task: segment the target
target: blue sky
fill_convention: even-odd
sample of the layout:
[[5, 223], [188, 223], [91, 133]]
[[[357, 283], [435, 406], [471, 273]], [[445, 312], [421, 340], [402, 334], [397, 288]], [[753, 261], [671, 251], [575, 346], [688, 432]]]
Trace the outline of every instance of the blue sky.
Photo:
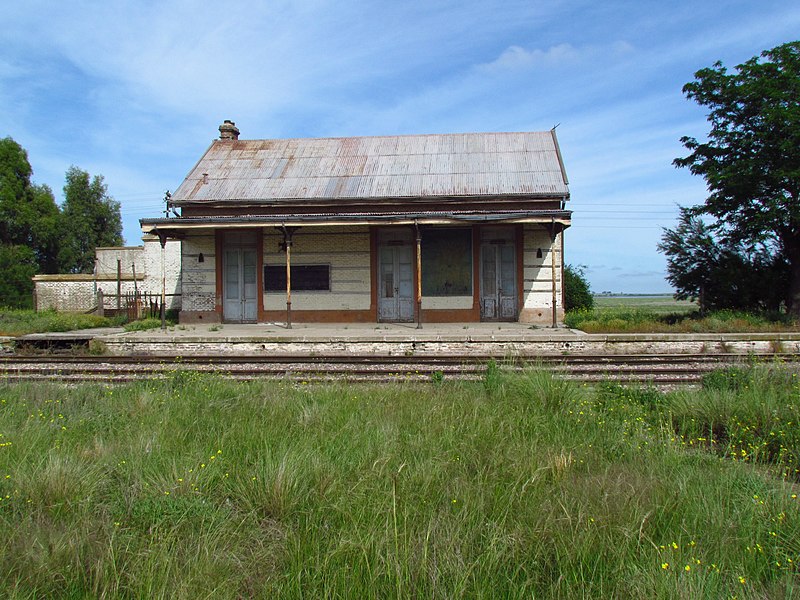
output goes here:
[[158, 216], [165, 190], [175, 190], [210, 143], [223, 119], [234, 120], [245, 138], [342, 136], [557, 129], [570, 181], [574, 225], [566, 232], [567, 263], [585, 265], [593, 291], [667, 292], [664, 257], [655, 249], [663, 227], [674, 226], [678, 204], [697, 204], [706, 196], [703, 181], [671, 166], [673, 158], [686, 154], [678, 139], [683, 135], [702, 137], [708, 129], [702, 109], [685, 99], [680, 90], [696, 70], [720, 60], [730, 68], [769, 48], [800, 37], [800, 4], [795, 1], [500, 1], [233, 1], [213, 3], [188, 0], [73, 2], [27, 0], [4, 7], [0, 46], [0, 136], [10, 135], [27, 149], [36, 182], [51, 185], [60, 203], [65, 170], [72, 164], [105, 178], [110, 194], [121, 202], [126, 242], [139, 244], [138, 218]]

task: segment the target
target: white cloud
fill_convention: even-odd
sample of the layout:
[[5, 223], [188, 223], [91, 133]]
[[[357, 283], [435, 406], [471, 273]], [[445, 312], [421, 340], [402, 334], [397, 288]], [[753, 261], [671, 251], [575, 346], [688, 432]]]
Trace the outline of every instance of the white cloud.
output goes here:
[[[576, 224], [568, 233], [571, 262], [604, 264], [597, 269], [614, 275], [616, 266], [645, 274], [663, 268], [663, 258], [654, 251], [660, 223], [629, 220], [630, 230], [603, 227], [614, 219], [588, 211], [614, 203], [621, 214], [647, 204], [676, 212], [674, 202], [693, 203], [705, 196], [702, 181], [672, 167], [671, 160], [682, 153], [679, 135], [701, 135], [707, 128], [702, 111], [682, 97], [680, 89], [696, 69], [722, 58], [730, 66], [796, 35], [800, 8], [787, 7], [784, 0], [764, 0], [756, 6], [741, 0], [723, 4], [683, 0], [670, 4], [543, 0], [415, 0], [393, 3], [310, 0], [233, 0], [210, 4], [199, 0], [89, 1], [26, 0], [4, 7], [4, 26], [0, 34], [0, 104], [10, 133], [29, 150], [36, 180], [59, 190], [69, 163], [105, 176], [111, 193], [122, 201], [128, 241], [138, 240], [136, 217], [152, 216], [164, 189], [176, 187], [212, 138], [222, 118], [235, 119], [245, 137], [373, 134], [544, 129], [562, 123], [558, 130], [573, 193]], [[592, 281], [604, 276], [592, 270]]]
[[510, 46], [495, 60], [485, 64], [478, 65], [476, 69], [486, 72], [490, 72], [524, 69], [540, 66], [549, 67], [558, 66], [566, 62], [573, 62], [579, 58], [579, 53], [571, 44], [563, 43], [545, 50], [536, 49], [528, 50], [516, 45]]
[[626, 41], [616, 41], [604, 47], [588, 46], [576, 47], [569, 43], [563, 43], [552, 46], [545, 50], [537, 48], [529, 50], [517, 45], [509, 46], [493, 61], [475, 66], [477, 70], [486, 73], [494, 73], [507, 71], [528, 70], [535, 68], [548, 68], [572, 66], [582, 61], [597, 58], [613, 58], [633, 52], [633, 46]]

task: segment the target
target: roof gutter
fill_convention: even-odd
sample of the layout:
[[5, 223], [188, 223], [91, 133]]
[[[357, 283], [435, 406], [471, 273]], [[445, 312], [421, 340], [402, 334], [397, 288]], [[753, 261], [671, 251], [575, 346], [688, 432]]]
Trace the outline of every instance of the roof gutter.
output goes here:
[[535, 223], [549, 224], [556, 222], [567, 228], [571, 223], [572, 211], [562, 210], [550, 210], [546, 211], [523, 211], [499, 213], [455, 213], [451, 212], [431, 213], [407, 213], [390, 215], [382, 214], [358, 215], [296, 215], [288, 217], [284, 215], [276, 216], [202, 217], [144, 219], [140, 220], [143, 233], [170, 232], [203, 229], [252, 228], [272, 226], [346, 226], [361, 225], [365, 226], [380, 225], [454, 225], [470, 223], [485, 223], [508, 224]]

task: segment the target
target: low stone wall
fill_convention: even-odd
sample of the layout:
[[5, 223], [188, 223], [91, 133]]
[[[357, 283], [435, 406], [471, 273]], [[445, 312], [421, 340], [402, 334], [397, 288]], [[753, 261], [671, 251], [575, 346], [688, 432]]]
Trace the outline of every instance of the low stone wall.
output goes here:
[[[95, 309], [98, 304], [98, 292], [102, 291], [104, 295], [104, 309], [116, 309], [117, 282], [115, 278], [106, 277], [100, 278], [86, 274], [73, 274], [71, 275], [38, 275], [33, 278], [35, 303], [34, 308], [38, 311], [51, 309], [61, 312], [86, 312]], [[120, 286], [122, 295], [133, 294], [136, 288], [141, 289], [141, 284], [145, 277], [137, 274], [135, 286], [133, 275], [125, 275], [121, 277]]]

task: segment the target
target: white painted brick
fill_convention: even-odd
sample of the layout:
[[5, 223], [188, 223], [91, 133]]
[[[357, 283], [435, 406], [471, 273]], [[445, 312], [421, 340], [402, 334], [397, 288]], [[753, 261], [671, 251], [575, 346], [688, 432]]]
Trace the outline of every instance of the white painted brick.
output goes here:
[[[370, 294], [357, 294], [314, 292], [292, 292], [292, 308], [298, 310], [366, 310], [370, 308]], [[286, 308], [286, 294], [270, 293], [264, 295], [265, 310], [282, 310]]]
[[[135, 291], [160, 296], [162, 289], [161, 262], [161, 246], [157, 237], [147, 235], [143, 237], [144, 246], [126, 247], [104, 247], [96, 249], [96, 277], [62, 275], [52, 278], [44, 276], [34, 281], [39, 309], [52, 308], [61, 311], [84, 311], [92, 309], [96, 304], [96, 291], [101, 289], [106, 296], [104, 303], [106, 308], [116, 308], [117, 302], [115, 296], [117, 292], [117, 260], [120, 260], [120, 272], [123, 278], [121, 289], [121, 294], [131, 294]], [[170, 240], [166, 245], [164, 253], [165, 259], [166, 287], [168, 308], [179, 308], [181, 300], [180, 293], [180, 242]], [[136, 285], [130, 279], [135, 269], [137, 278]]]
[[442, 310], [473, 309], [473, 296], [454, 296], [452, 297], [423, 297], [422, 302], [423, 309]]
[[[308, 228], [294, 234], [291, 258], [292, 265], [331, 265], [331, 292], [308, 292], [292, 291], [292, 308], [299, 310], [369, 310], [371, 301], [370, 288], [370, 236], [368, 229]], [[267, 233], [264, 237], [264, 265], [285, 265], [285, 253], [278, 249], [284, 238], [280, 233]], [[280, 310], [285, 308], [285, 294], [268, 293], [264, 295], [265, 310]]]
[[[199, 234], [195, 233], [187, 235], [182, 244], [181, 263], [183, 299], [183, 309], [187, 311], [213, 311], [216, 307], [216, 237], [212, 234]], [[199, 257], [202, 252], [204, 261], [199, 263]]]

